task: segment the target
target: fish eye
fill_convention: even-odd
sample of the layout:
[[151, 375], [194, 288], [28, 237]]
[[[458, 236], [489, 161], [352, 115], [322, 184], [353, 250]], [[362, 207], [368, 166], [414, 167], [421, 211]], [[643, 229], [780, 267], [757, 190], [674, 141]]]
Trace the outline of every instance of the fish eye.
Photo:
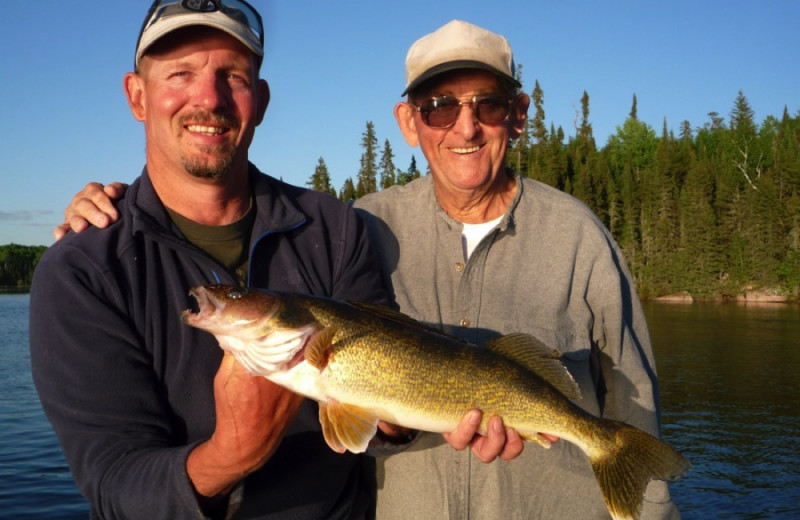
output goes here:
[[228, 292], [226, 296], [230, 299], [235, 300], [241, 299], [244, 295], [246, 291], [246, 290], [238, 288], [233, 288], [228, 291]]

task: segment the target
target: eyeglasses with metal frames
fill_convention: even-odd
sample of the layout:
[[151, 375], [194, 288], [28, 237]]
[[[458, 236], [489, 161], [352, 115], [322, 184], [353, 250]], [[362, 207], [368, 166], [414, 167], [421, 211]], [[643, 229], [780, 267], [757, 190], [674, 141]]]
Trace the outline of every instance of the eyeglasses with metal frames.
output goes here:
[[514, 100], [503, 94], [484, 94], [473, 96], [470, 100], [461, 101], [451, 96], [434, 97], [423, 102], [419, 105], [411, 104], [414, 109], [419, 112], [424, 123], [431, 128], [448, 128], [454, 125], [460, 115], [461, 107], [468, 104], [475, 116], [480, 123], [488, 125], [497, 125], [507, 120]]

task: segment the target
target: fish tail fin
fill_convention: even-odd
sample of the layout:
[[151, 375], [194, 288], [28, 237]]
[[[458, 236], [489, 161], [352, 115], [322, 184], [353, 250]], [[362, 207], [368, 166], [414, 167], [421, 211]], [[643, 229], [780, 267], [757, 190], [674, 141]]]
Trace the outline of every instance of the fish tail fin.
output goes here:
[[590, 451], [589, 458], [608, 509], [615, 520], [635, 520], [639, 518], [646, 488], [650, 480], [676, 480], [682, 476], [691, 468], [691, 464], [678, 452], [665, 443], [641, 430], [622, 423], [613, 423], [612, 436], [603, 448]]

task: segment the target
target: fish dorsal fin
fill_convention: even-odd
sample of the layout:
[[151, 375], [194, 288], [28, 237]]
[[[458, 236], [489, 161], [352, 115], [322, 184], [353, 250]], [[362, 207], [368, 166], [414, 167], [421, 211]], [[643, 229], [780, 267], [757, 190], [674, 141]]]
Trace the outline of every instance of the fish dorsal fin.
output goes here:
[[537, 338], [529, 334], [521, 333], [512, 333], [489, 341], [483, 346], [488, 350], [500, 355], [533, 372], [553, 386], [570, 399], [577, 400], [581, 398], [580, 390], [577, 384], [569, 372], [559, 359], [561, 355], [559, 351], [546, 345]]
[[328, 445], [335, 451], [342, 453], [346, 450], [355, 453], [363, 453], [371, 440], [377, 432], [377, 426], [378, 418], [372, 413], [365, 409], [331, 400], [325, 403], [319, 403], [319, 417], [324, 437]]
[[322, 370], [327, 365], [330, 348], [333, 339], [339, 328], [331, 326], [323, 329], [314, 334], [309, 340], [304, 352], [305, 359], [312, 367]]

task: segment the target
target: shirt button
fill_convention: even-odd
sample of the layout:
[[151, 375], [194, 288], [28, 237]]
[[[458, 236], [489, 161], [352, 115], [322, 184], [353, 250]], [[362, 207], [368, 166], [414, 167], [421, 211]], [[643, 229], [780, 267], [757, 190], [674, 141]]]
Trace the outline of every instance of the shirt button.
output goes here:
[[461, 272], [463, 271], [465, 267], [464, 263], [460, 262], [457, 262], [454, 267], [456, 272]]
[[464, 318], [460, 321], [460, 325], [463, 327], [469, 327], [470, 325], [470, 320], [466, 318]]

